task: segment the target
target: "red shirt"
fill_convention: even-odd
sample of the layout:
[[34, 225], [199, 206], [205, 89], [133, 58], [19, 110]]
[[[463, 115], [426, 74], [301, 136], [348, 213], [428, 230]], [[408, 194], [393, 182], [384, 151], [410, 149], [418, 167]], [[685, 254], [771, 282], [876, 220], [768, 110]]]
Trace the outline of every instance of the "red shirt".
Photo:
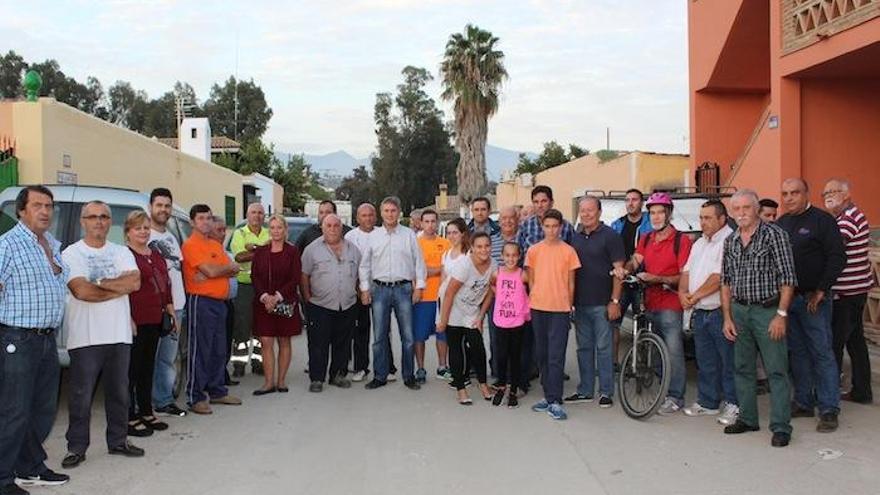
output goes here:
[[165, 306], [172, 301], [170, 280], [165, 260], [158, 251], [152, 250], [149, 256], [143, 255], [131, 250], [140, 272], [141, 282], [140, 289], [129, 294], [132, 319], [137, 325], [158, 324], [162, 322], [162, 312]]
[[[642, 237], [635, 252], [644, 257], [645, 271], [650, 274], [662, 276], [673, 276], [681, 273], [688, 259], [693, 241], [685, 234], [680, 234], [679, 249], [677, 260], [675, 254], [674, 245], [676, 234], [674, 227], [670, 227], [672, 233], [658, 243], [656, 231]], [[670, 310], [683, 311], [676, 288], [671, 286], [668, 290], [659, 284], [647, 286], [645, 293], [645, 306], [647, 310], [652, 311]], [[646, 245], [646, 239], [651, 243]]]

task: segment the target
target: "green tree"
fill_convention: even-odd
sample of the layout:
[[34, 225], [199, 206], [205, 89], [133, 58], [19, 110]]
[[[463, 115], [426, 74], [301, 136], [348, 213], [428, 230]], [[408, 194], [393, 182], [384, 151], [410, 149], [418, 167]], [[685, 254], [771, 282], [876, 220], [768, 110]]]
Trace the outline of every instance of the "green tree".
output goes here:
[[528, 173], [535, 174], [553, 167], [560, 165], [589, 154], [589, 151], [574, 144], [569, 144], [568, 151], [556, 141], [551, 141], [544, 143], [542, 152], [539, 156], [533, 159], [524, 154], [520, 154], [517, 167], [515, 173], [518, 174]]
[[[262, 88], [255, 84], [253, 80], [247, 81], [236, 81], [235, 77], [231, 77], [222, 84], [214, 84], [211, 89], [209, 98], [204, 105], [204, 113], [210, 120], [214, 134], [226, 136], [237, 140], [242, 143], [261, 138], [264, 133], [273, 114], [267, 103]], [[236, 88], [237, 86], [238, 114], [236, 120]]]
[[615, 159], [619, 156], [619, 152], [614, 150], [603, 149], [596, 152], [596, 155], [600, 162], [603, 163]]
[[336, 199], [350, 201], [353, 207], [356, 207], [362, 203], [367, 202], [376, 202], [375, 193], [375, 185], [372, 177], [366, 167], [362, 165], [353, 170], [352, 174], [345, 177], [335, 191], [335, 195]]
[[304, 155], [292, 155], [287, 164], [276, 163], [271, 175], [274, 181], [284, 188], [283, 206], [295, 212], [302, 212], [307, 199], [330, 199], [330, 194], [321, 188], [317, 174], [312, 171], [310, 165], [305, 160]]
[[447, 42], [441, 69], [443, 88], [442, 98], [454, 102], [456, 147], [460, 154], [457, 171], [458, 195], [465, 202], [485, 192], [486, 184], [485, 150], [488, 132], [488, 120], [498, 109], [500, 86], [509, 75], [504, 66], [504, 53], [496, 48], [499, 39], [488, 32], [468, 23], [463, 33], [454, 33]]
[[455, 188], [455, 169], [457, 157], [451, 143], [451, 134], [443, 120], [443, 114], [424, 90], [425, 85], [433, 79], [426, 69], [407, 66], [402, 70], [403, 82], [398, 85], [396, 96], [386, 92], [378, 94], [374, 110], [377, 138], [377, 152], [371, 160], [373, 182], [374, 200], [391, 194], [400, 197], [404, 212], [433, 203], [438, 184], [445, 181]]
[[129, 82], [122, 81], [118, 81], [108, 88], [108, 120], [113, 123], [137, 131], [143, 129], [146, 121], [146, 116], [148, 108], [148, 97], [146, 92], [135, 90]]
[[23, 96], [22, 80], [28, 65], [23, 58], [14, 51], [11, 50], [4, 55], [0, 57], [0, 98], [17, 98]]

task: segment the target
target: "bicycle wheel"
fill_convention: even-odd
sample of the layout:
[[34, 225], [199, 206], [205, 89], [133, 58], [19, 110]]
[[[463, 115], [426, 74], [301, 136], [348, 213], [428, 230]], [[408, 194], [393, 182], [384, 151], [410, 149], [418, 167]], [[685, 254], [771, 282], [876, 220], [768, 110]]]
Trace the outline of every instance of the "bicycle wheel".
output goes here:
[[635, 419], [645, 419], [654, 414], [663, 402], [667, 394], [670, 380], [670, 365], [667, 347], [664, 341], [657, 335], [646, 332], [639, 336], [638, 343], [628, 350], [621, 364], [618, 383], [622, 406], [627, 415]]

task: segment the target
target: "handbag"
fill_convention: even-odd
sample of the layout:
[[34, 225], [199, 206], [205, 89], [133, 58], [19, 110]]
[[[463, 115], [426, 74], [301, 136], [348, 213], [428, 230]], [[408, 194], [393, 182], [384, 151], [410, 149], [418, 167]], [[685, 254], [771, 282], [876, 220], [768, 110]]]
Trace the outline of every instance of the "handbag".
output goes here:
[[174, 330], [174, 321], [172, 316], [166, 311], [165, 307], [167, 304], [165, 291], [160, 286], [158, 282], [158, 275], [152, 260], [148, 260], [153, 274], [152, 281], [155, 288], [161, 295], [162, 303], [162, 316], [159, 334], [161, 338], [167, 336]]
[[[271, 311], [268, 311], [269, 314], [286, 318], [292, 318], [296, 309], [294, 303], [286, 301], [278, 302]], [[268, 255], [269, 284], [270, 288], [273, 287], [272, 276], [271, 249]]]

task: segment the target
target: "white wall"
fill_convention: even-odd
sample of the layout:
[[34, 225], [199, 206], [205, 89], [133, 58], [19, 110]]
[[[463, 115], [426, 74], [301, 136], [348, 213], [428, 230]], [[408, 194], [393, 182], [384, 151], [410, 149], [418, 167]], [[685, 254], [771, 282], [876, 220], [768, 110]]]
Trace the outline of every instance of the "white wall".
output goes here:
[[275, 191], [277, 184], [271, 179], [258, 173], [255, 173], [244, 177], [243, 184], [252, 185], [257, 189], [256, 194], [260, 197], [260, 201], [267, 215], [275, 213], [282, 213], [274, 208], [277, 199], [280, 203], [281, 198], [275, 198]]
[[184, 118], [179, 131], [179, 137], [180, 151], [194, 157], [211, 162], [211, 131], [209, 122], [207, 118]]

